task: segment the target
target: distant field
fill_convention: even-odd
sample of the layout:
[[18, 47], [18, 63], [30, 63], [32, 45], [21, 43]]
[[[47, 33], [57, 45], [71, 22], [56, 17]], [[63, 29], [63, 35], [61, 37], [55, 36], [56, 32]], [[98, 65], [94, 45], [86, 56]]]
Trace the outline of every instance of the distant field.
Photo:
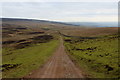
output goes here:
[[75, 28], [66, 30], [68, 29], [64, 30], [63, 30], [60, 32], [67, 35], [76, 36], [80, 36], [87, 37], [88, 35], [88, 37], [92, 36], [90, 37], [95, 36], [103, 36], [101, 35], [105, 36], [103, 35], [117, 34], [118, 32], [118, 27], [103, 27], [99, 28], [101, 27], [96, 28], [95, 26], [94, 28], [84, 27], [86, 28], [82, 27], [80, 28]]
[[105, 36], [102, 36], [98, 38], [88, 39], [87, 38], [87, 37], [84, 39], [69, 37], [64, 37], [64, 44], [66, 47], [66, 51], [67, 49], [68, 53], [73, 61], [77, 64], [84, 70], [85, 70], [85, 72], [89, 74], [88, 77], [101, 78], [114, 78], [119, 77], [120, 73], [119, 75], [119, 71], [120, 67], [119, 69], [120, 64], [117, 63], [119, 63], [118, 60], [118, 37], [119, 39], [118, 35], [109, 35]]

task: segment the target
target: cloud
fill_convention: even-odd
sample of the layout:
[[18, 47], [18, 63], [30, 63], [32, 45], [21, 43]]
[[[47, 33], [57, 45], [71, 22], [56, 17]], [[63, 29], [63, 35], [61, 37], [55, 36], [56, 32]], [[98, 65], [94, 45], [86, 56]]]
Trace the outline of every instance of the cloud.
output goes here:
[[11, 3], [3, 3], [2, 6], [2, 17], [13, 17], [28, 18], [41, 19], [54, 21], [58, 20], [56, 21], [66, 21], [70, 22], [79, 21], [88, 21], [86, 22], [95, 21], [106, 21], [104, 22], [113, 21], [117, 21], [118, 10], [117, 9], [118, 6], [117, 3], [113, 2], [98, 2], [100, 3], [96, 2], [41, 2], [37, 3], [33, 2], [13, 2]]
[[120, 0], [0, 0], [0, 2], [118, 2]]

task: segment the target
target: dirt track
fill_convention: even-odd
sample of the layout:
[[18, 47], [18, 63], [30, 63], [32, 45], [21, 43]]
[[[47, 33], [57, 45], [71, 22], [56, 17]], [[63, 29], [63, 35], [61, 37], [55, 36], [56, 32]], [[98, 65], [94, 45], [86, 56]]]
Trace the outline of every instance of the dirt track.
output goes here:
[[61, 41], [59, 46], [52, 57], [50, 59], [44, 66], [43, 64], [43, 67], [39, 69], [34, 71], [25, 78], [84, 78], [84, 77], [81, 72], [74, 64], [70, 59], [66, 53], [64, 49], [63, 41], [62, 38], [61, 38], [60, 42]]

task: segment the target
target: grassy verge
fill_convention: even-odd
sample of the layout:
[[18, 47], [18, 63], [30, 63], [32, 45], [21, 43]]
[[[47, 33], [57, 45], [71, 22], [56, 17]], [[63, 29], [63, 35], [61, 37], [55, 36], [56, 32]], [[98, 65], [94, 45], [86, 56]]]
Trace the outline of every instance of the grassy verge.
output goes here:
[[[34, 45], [30, 46], [32, 47], [28, 47], [21, 49], [11, 50], [11, 48], [3, 48], [3, 64], [12, 64], [13, 67], [15, 67], [4, 71], [3, 72], [3, 78], [17, 78], [22, 77], [28, 74], [28, 73], [42, 65], [52, 54], [58, 45], [59, 41], [60, 40], [53, 40], [47, 43], [42, 43]], [[17, 66], [14, 65], [17, 64]]]
[[115, 78], [119, 77], [120, 73], [119, 75], [119, 66], [120, 64], [118, 64], [118, 37], [115, 35], [111, 35], [113, 36], [100, 37], [102, 38], [94, 39], [81, 39], [83, 40], [79, 39], [66, 38], [64, 39], [68, 39], [70, 40], [66, 40], [64, 44], [65, 45], [68, 52], [71, 57], [81, 68], [85, 70], [85, 72], [89, 74], [89, 77], [96, 78]]

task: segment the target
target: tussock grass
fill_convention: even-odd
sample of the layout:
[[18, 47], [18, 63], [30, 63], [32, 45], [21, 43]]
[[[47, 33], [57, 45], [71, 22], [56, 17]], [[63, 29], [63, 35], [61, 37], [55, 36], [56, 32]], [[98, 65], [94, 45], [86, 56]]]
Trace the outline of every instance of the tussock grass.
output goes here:
[[[105, 36], [100, 38], [94, 39], [86, 39], [80, 40], [71, 38], [72, 41], [68, 42], [65, 41], [64, 45], [65, 45], [68, 52], [71, 57], [80, 67], [84, 69], [86, 73], [90, 74], [89, 77], [100, 78], [115, 78], [119, 77], [120, 73], [119, 75], [119, 68], [120, 70], [119, 66], [120, 64], [118, 64], [118, 35], [108, 35], [110, 36]], [[65, 37], [64, 39], [69, 39]]]

